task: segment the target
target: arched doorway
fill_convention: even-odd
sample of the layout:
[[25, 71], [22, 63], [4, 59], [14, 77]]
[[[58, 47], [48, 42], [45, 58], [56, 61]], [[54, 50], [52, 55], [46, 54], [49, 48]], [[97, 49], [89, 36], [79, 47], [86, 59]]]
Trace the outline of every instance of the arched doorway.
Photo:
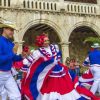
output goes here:
[[96, 32], [91, 28], [86, 26], [82, 26], [78, 27], [72, 31], [71, 36], [70, 34], [69, 40], [71, 43], [69, 45], [69, 53], [70, 57], [74, 57], [78, 59], [79, 60], [81, 61], [79, 62], [83, 62], [88, 53], [88, 52], [90, 48], [91, 43], [90, 45], [90, 43], [86, 43], [86, 44], [83, 43], [86, 38], [89, 37], [97, 37], [98, 36]]
[[59, 36], [57, 34], [56, 30], [54, 30], [51, 26], [44, 24], [38, 24], [34, 25], [27, 30], [24, 35], [23, 39], [25, 42], [25, 44], [27, 44], [31, 46], [36, 46], [34, 45], [36, 36], [44, 32], [47, 33], [50, 39], [50, 42], [53, 43], [59, 44], [60, 40]]

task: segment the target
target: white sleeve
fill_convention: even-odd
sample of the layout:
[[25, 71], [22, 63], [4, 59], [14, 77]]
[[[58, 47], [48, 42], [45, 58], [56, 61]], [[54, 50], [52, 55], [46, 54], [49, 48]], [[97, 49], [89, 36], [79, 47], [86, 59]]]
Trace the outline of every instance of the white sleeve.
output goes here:
[[87, 57], [84, 62], [83, 65], [83, 66], [87, 66], [88, 65], [89, 66], [90, 65], [90, 61], [89, 57]]
[[59, 52], [59, 46], [57, 45], [55, 45], [57, 52]]
[[11, 70], [13, 76], [17, 75], [18, 73], [15, 68], [12, 67]]
[[30, 63], [26, 58], [23, 60], [23, 64], [29, 66], [30, 64]]
[[23, 60], [23, 64], [29, 66], [30, 66], [30, 64], [37, 60], [40, 56], [40, 54], [39, 50], [34, 51], [30, 56], [29, 56]]

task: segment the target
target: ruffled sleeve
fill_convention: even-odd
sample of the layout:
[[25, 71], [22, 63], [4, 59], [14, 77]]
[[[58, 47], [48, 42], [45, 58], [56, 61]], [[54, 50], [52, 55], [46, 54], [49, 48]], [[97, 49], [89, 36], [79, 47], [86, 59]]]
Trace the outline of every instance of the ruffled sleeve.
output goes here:
[[38, 60], [41, 55], [39, 51], [40, 50], [37, 50], [35, 51], [29, 56], [23, 60], [23, 64], [29, 66], [37, 60]]
[[60, 50], [58, 45], [54, 45], [57, 53], [57, 60], [60, 61], [62, 60], [62, 55], [61, 50]]

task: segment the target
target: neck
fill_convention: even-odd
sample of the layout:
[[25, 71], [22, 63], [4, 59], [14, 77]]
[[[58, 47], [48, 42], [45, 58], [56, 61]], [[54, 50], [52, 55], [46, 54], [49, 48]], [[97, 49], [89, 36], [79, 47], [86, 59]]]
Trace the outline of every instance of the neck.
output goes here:
[[8, 38], [4, 32], [2, 35], [2, 36], [8, 39]]

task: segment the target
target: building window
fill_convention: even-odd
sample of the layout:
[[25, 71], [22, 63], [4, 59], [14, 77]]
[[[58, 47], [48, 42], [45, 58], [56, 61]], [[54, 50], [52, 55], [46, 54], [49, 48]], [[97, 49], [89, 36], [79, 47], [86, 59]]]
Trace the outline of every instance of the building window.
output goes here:
[[67, 5], [67, 8], [69, 12], [69, 5]]
[[39, 4], [40, 10], [41, 8], [41, 1]]
[[29, 1], [27, 2], [28, 8], [30, 8], [30, 2]]
[[25, 9], [26, 5], [26, 2], [24, 0], [23, 2], [23, 6]]
[[94, 6], [94, 13], [96, 13], [96, 8]]
[[78, 12], [80, 12], [80, 7], [78, 5]]
[[49, 3], [47, 3], [47, 8], [49, 11]]
[[37, 1], [35, 4], [36, 10], [37, 8]]
[[43, 4], [43, 9], [45, 9], [45, 1]]
[[34, 5], [32, 0], [31, 6], [32, 4], [32, 8], [34, 8]]
[[4, 0], [4, 6], [6, 6], [6, 0]]
[[56, 3], [54, 6], [55, 10], [57, 10]]
[[51, 10], [53, 10], [53, 4], [51, 2]]
[[71, 11], [73, 11], [73, 6], [71, 4]]
[[83, 6], [81, 6], [81, 12], [83, 12]]
[[2, 6], [2, 0], [0, 0], [0, 6]]
[[8, 0], [8, 5], [10, 8], [10, 0]]
[[74, 7], [75, 13], [77, 11], [76, 8], [76, 4]]

